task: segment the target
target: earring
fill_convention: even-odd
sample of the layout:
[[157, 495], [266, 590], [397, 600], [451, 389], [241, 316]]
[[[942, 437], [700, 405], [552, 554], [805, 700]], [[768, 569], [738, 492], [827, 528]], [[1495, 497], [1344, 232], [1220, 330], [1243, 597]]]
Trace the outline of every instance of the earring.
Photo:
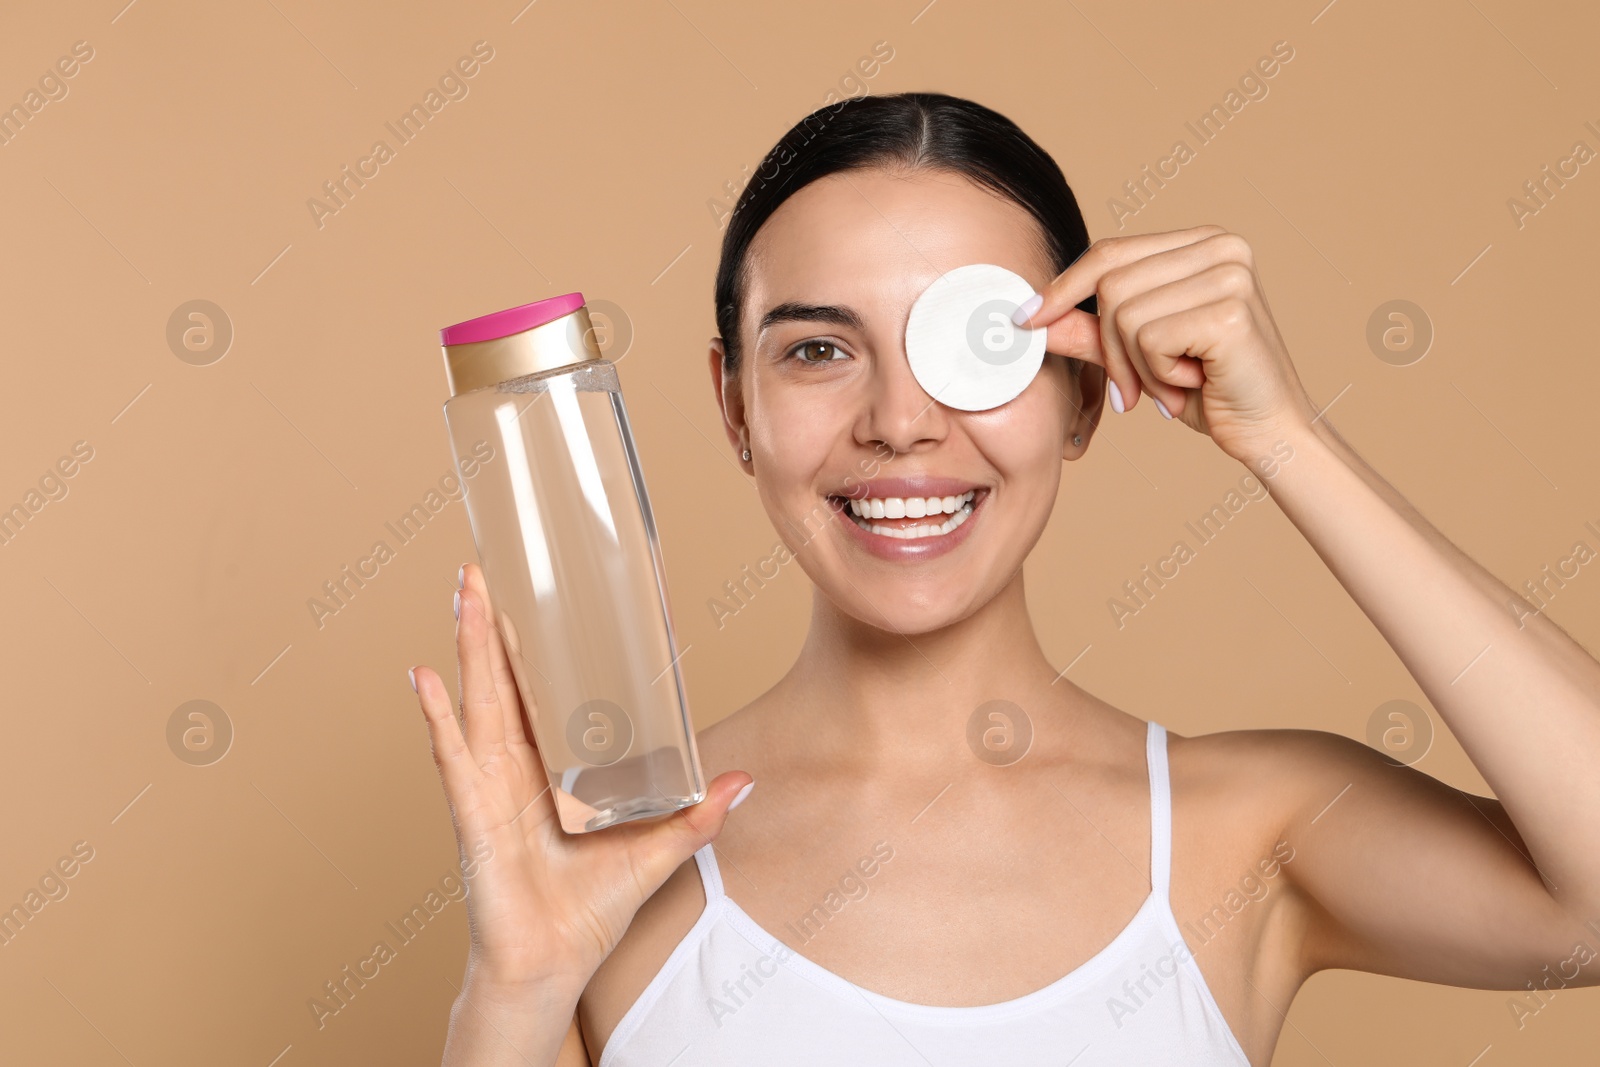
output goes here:
[[1081, 446], [1082, 442], [1082, 438], [1081, 434], [1074, 434], [1072, 440], [1073, 446]]
[[742, 452], [742, 459], [747, 462], [751, 460], [752, 456], [750, 450], [746, 448]]

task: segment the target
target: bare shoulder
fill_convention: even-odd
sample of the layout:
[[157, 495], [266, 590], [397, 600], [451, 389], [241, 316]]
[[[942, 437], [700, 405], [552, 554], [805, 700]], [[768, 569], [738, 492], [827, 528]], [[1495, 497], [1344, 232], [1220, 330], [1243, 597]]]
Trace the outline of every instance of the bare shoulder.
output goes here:
[[[1222, 731], [1192, 736], [1169, 735], [1169, 755], [1174, 817], [1174, 848], [1183, 851], [1186, 837], [1191, 840], [1191, 869], [1207, 870], [1207, 857], [1237, 867], [1241, 858], [1262, 858], [1294, 847], [1294, 837], [1301, 836], [1358, 788], [1365, 794], [1447, 787], [1352, 738], [1328, 731], [1299, 728], [1263, 728]], [[1210, 873], [1226, 879], [1228, 872], [1219, 869]]]
[[1181, 920], [1187, 911], [1204, 911], [1215, 898], [1276, 854], [1282, 858], [1287, 829], [1308, 797], [1338, 775], [1339, 749], [1348, 739], [1311, 730], [1247, 729], [1188, 736], [1168, 731], [1168, 756], [1172, 819], [1173, 904]]
[[1283, 1020], [1268, 1004], [1286, 1005], [1317, 966], [1312, 940], [1319, 908], [1295, 874], [1318, 850], [1306, 830], [1321, 809], [1340, 803], [1346, 789], [1363, 775], [1395, 763], [1351, 738], [1319, 730], [1271, 728], [1235, 730], [1192, 736], [1168, 733], [1172, 812], [1172, 911], [1226, 1018], [1247, 1048], [1268, 1056]]
[[1172, 735], [1169, 747], [1175, 794], [1181, 785], [1192, 796], [1225, 805], [1258, 807], [1263, 818], [1276, 822], [1279, 832], [1294, 824], [1306, 827], [1356, 790], [1401, 801], [1449, 798], [1464, 800], [1491, 816], [1499, 807], [1495, 800], [1458, 790], [1355, 739], [1328, 731], [1298, 728], [1267, 728], [1227, 731], [1188, 737]]
[[1356, 779], [1389, 773], [1400, 767], [1396, 761], [1358, 741], [1333, 732], [1299, 728], [1264, 728], [1223, 731], [1192, 736], [1170, 734], [1169, 755], [1175, 793], [1180, 787], [1191, 796], [1220, 804], [1255, 808], [1264, 819], [1286, 825], [1308, 804], [1320, 797], [1328, 803]]
[[1421, 849], [1462, 842], [1457, 853], [1512, 866], [1526, 847], [1497, 799], [1463, 791], [1347, 736], [1314, 729], [1271, 728], [1229, 731], [1170, 739], [1175, 869], [1187, 869], [1205, 893], [1238, 880], [1238, 872], [1253, 862], [1281, 861], [1289, 883], [1317, 896], [1316, 913], [1329, 904], [1339, 879], [1357, 874], [1376, 879], [1405, 864], [1394, 855], [1423, 855]]

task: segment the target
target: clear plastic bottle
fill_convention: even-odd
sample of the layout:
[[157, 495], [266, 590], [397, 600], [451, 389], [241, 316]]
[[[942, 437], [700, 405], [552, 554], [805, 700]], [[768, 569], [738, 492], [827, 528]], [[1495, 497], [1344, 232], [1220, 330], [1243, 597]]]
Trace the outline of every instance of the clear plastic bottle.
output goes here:
[[666, 814], [703, 800], [706, 791], [682, 682], [655, 525], [614, 365], [602, 358], [581, 293], [570, 293], [445, 327], [440, 334], [452, 396], [443, 407], [457, 463], [480, 456], [474, 476], [463, 479], [467, 509], [501, 637], [548, 776], [563, 831], [579, 834], [630, 820]]

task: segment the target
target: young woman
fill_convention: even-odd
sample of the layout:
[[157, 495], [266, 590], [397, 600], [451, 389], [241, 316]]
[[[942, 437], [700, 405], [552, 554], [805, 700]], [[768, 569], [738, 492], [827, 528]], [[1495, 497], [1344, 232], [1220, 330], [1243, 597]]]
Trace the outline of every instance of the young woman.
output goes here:
[[[570, 837], [561, 832], [476, 565], [466, 565], [457, 606], [462, 729], [441, 676], [424, 666], [412, 672], [464, 854], [483, 858], [472, 884], [470, 961], [447, 1040], [447, 1064], [1228, 1064], [1268, 1064], [1291, 1000], [1311, 973], [1339, 967], [1482, 989], [1595, 984], [1600, 920], [1600, 664], [1566, 634], [1449, 542], [1344, 442], [1301, 386], [1270, 312], [1245, 239], [1214, 226], [1089, 242], [1072, 193], [1051, 157], [1002, 115], [941, 93], [858, 98], [807, 117], [774, 148], [728, 222], [716, 284], [717, 329], [707, 362], [732, 454], [815, 589], [809, 633], [796, 662], [771, 690], [698, 736], [710, 783], [706, 800], [669, 818]], [[1252, 471], [1389, 642], [1500, 799], [1468, 795], [1340, 735], [1291, 728], [1177, 737], [1076, 687], [1042, 652], [1026, 610], [1022, 568], [1055, 505], [1063, 462], [1082, 459], [1101, 418], [1134, 409], [1143, 395]], [[934, 402], [912, 376], [902, 342], [910, 304], [939, 275], [967, 263], [999, 264], [1025, 277], [1041, 296], [1019, 309], [1027, 325], [1049, 328], [1046, 364], [1021, 396], [993, 410], [965, 413]], [[938, 497], [937, 518], [861, 518], [852, 501], [885, 502]], [[995, 758], [984, 734], [1031, 731], [1022, 758]]]

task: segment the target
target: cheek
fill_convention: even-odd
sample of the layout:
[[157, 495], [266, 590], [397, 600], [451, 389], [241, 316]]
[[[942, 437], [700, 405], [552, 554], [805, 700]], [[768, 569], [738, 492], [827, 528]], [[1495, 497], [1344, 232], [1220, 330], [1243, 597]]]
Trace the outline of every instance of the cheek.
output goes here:
[[995, 411], [969, 416], [966, 431], [978, 451], [999, 475], [1002, 494], [995, 502], [1007, 517], [1006, 527], [1023, 538], [1041, 529], [1048, 520], [1061, 484], [1066, 401], [1050, 383], [1038, 380], [1020, 396]]
[[1027, 479], [1042, 471], [1054, 478], [1059, 472], [1067, 423], [1065, 413], [1070, 403], [1070, 385], [1065, 396], [1042, 372], [1023, 393], [1000, 408], [966, 416], [968, 434], [979, 449], [1006, 481]]
[[751, 401], [747, 408], [747, 421], [753, 449], [757, 452], [762, 469], [760, 481], [779, 499], [793, 495], [812, 496], [815, 478], [838, 442], [849, 439], [850, 408], [839, 391], [817, 386], [797, 387], [785, 382], [757, 381], [750, 393]]

